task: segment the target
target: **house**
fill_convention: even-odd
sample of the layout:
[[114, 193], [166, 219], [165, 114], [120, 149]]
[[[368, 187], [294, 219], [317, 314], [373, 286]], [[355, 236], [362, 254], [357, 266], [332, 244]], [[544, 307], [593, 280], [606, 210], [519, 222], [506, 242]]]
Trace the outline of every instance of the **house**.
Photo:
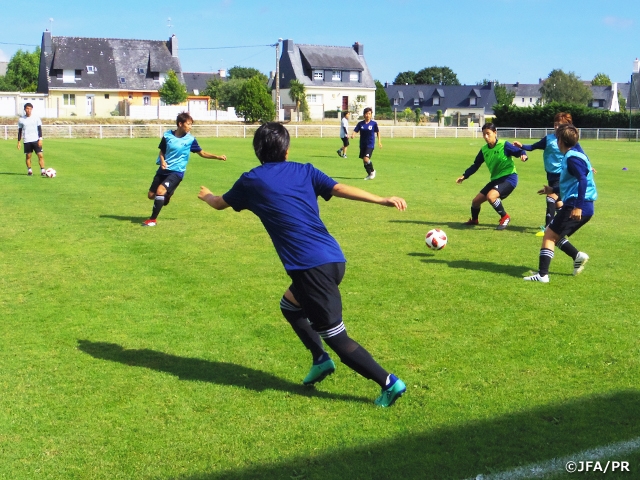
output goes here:
[[470, 119], [481, 124], [485, 122], [486, 116], [493, 117], [493, 106], [496, 102], [494, 84], [490, 81], [488, 85], [458, 85], [454, 86], [448, 85], [386, 85], [385, 90], [390, 100], [392, 111], [400, 112], [409, 107], [413, 112], [417, 107], [423, 114], [436, 115], [438, 110], [442, 111], [444, 117], [454, 117], [453, 125], [461, 125], [460, 119]]
[[200, 95], [207, 87], [208, 82], [217, 79], [224, 81], [226, 81], [226, 70], [220, 69], [217, 73], [203, 72], [183, 72], [183, 76], [188, 94], [193, 95]]
[[159, 105], [158, 90], [165, 80], [169, 70], [175, 71], [180, 81], [184, 83], [178, 53], [177, 39], [174, 35], [167, 41], [97, 38], [52, 36], [50, 31], [44, 31], [42, 38], [40, 63], [37, 93], [48, 94], [47, 108], [56, 110], [59, 117], [76, 116], [80, 117], [109, 116], [114, 111], [125, 115], [128, 105]]
[[513, 105], [520, 107], [530, 107], [538, 104], [542, 104], [542, 95], [539, 88], [544, 84], [543, 79], [539, 79], [539, 83], [535, 84], [522, 84], [518, 82], [514, 84], [505, 84], [503, 85], [508, 92], [514, 93]]
[[279, 61], [280, 75], [280, 91], [281, 107], [288, 113], [297, 107], [289, 95], [289, 85], [292, 80], [297, 80], [304, 85], [311, 119], [323, 119], [327, 111], [335, 112], [349, 110], [356, 111], [359, 116], [365, 107], [370, 107], [375, 110], [375, 83], [364, 58], [364, 45], [357, 42], [351, 47], [294, 44], [292, 39], [283, 40], [283, 51]]

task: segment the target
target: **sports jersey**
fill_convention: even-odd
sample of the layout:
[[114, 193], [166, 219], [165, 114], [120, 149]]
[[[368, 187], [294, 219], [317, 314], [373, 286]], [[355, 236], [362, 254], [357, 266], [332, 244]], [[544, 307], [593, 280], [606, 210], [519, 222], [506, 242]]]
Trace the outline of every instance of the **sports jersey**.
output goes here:
[[358, 123], [354, 129], [354, 132], [360, 132], [360, 146], [366, 148], [375, 148], [375, 139], [376, 133], [380, 131], [376, 122], [372, 120], [368, 123], [363, 120]]
[[277, 253], [287, 271], [308, 269], [329, 263], [346, 261], [338, 243], [328, 232], [319, 215], [318, 195], [328, 201], [332, 196], [332, 191], [337, 182], [310, 164], [283, 161], [266, 163], [243, 174], [228, 192], [222, 196], [223, 200], [236, 211], [248, 210], [258, 216], [271, 238]]
[[497, 141], [492, 149], [488, 144], [484, 145], [476, 157], [473, 164], [463, 173], [464, 179], [468, 178], [476, 172], [482, 163], [486, 164], [490, 172], [491, 181], [502, 177], [508, 177], [507, 181], [516, 187], [517, 183], [517, 172], [514, 161], [511, 157], [515, 156], [519, 157], [527, 153], [523, 150], [518, 148], [506, 141]]
[[[557, 144], [557, 138], [555, 134], [549, 134], [544, 137], [533, 145], [523, 145], [522, 148], [527, 151], [530, 151], [539, 149], [543, 150], [543, 159], [545, 170], [546, 172], [559, 175], [562, 169], [561, 165], [564, 155], [561, 153]], [[584, 153], [579, 144], [574, 147], [579, 152]]]
[[348, 119], [345, 117], [346, 118], [342, 118], [341, 123], [340, 138], [343, 138], [348, 137], [348, 127], [349, 129]]
[[[166, 131], [159, 145], [159, 148], [163, 154], [167, 165], [167, 170], [184, 173], [190, 157], [191, 152], [197, 153], [202, 150], [197, 141], [189, 132], [182, 137], [175, 137], [175, 131]], [[155, 163], [161, 165], [160, 155]]]
[[597, 192], [591, 164], [587, 156], [573, 147], [563, 157], [559, 188], [561, 197], [566, 205], [582, 209], [585, 216], [589, 215], [593, 215], [593, 203], [597, 198]]
[[22, 131], [22, 138], [24, 143], [37, 142], [41, 136], [41, 130], [42, 124], [40, 118], [33, 115], [29, 116], [29, 118], [25, 115], [19, 118], [18, 124], [18, 128]]

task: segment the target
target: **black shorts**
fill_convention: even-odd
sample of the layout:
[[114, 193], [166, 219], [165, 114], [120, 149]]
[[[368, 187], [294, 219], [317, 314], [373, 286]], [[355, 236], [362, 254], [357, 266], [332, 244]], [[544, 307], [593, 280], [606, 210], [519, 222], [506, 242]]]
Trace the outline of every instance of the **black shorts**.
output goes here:
[[491, 190], [497, 190], [501, 199], [505, 199], [514, 191], [515, 187], [511, 183], [506, 180], [506, 177], [501, 177], [486, 184], [484, 188], [478, 193], [480, 193], [486, 196]]
[[287, 272], [293, 282], [289, 288], [291, 292], [302, 308], [305, 315], [309, 320], [313, 329], [317, 331], [325, 331], [342, 321], [342, 306], [341, 295], [338, 287], [341, 282], [345, 272], [345, 262], [326, 264], [306, 270], [292, 270]]
[[37, 154], [42, 152], [42, 147], [38, 146], [38, 141], [34, 141], [36, 142], [25, 142], [23, 145], [25, 155], [34, 152]]
[[555, 216], [548, 226], [551, 230], [560, 236], [560, 238], [565, 237], [569, 237], [590, 220], [593, 216], [582, 216], [580, 220], [571, 219], [570, 216], [574, 206], [570, 205], [564, 205], [561, 209], [557, 211]]
[[359, 158], [364, 159], [365, 157], [369, 157], [369, 160], [371, 157], [374, 149], [369, 147], [362, 147], [361, 145], [360, 149], [360, 153]]
[[167, 195], [172, 195], [175, 190], [181, 182], [183, 177], [180, 173], [174, 171], [168, 170], [158, 169], [155, 176], [149, 189], [150, 192], [156, 193], [158, 186], [162, 184], [167, 190]]
[[344, 147], [348, 147], [350, 143], [349, 142], [349, 137], [346, 136], [342, 138], [343, 145]]

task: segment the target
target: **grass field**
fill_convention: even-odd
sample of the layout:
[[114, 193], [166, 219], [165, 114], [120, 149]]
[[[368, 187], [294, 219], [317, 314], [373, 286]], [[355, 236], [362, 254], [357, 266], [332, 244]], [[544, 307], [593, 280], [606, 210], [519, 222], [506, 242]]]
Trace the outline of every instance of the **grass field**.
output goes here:
[[[342, 290], [347, 330], [385, 367], [405, 380], [408, 392], [389, 410], [372, 405], [380, 389], [343, 366], [314, 389], [300, 385], [311, 360], [279, 312], [278, 302], [289, 281], [261, 224], [250, 212], [215, 211], [196, 198], [201, 183], [223, 194], [241, 173], [257, 165], [249, 139], [200, 139], [204, 150], [229, 156], [226, 163], [193, 157], [185, 179], [153, 229], [139, 227], [153, 207], [145, 195], [154, 173], [158, 139], [50, 140], [45, 143], [46, 164], [58, 170], [55, 180], [28, 176], [14, 141], [0, 142], [0, 316], [0, 479], [415, 479], [536, 478], [532, 465], [548, 478], [565, 478], [564, 464], [547, 467], [553, 459], [629, 461], [631, 473], [575, 473], [581, 478], [640, 478], [640, 314], [638, 205], [640, 201], [640, 143], [582, 142], [598, 172], [596, 216], [571, 240], [592, 258], [581, 276], [572, 277], [572, 261], [558, 250], [551, 266], [551, 284], [524, 283], [522, 276], [537, 267], [540, 238], [534, 235], [544, 216], [544, 198], [534, 194], [545, 180], [540, 151], [519, 167], [520, 185], [504, 203], [513, 220], [507, 231], [494, 231], [499, 216], [485, 203], [476, 229], [464, 227], [471, 199], [488, 180], [486, 167], [459, 186], [454, 180], [469, 166], [483, 143], [482, 139], [439, 140], [383, 139], [385, 148], [374, 151], [377, 178], [369, 183], [353, 145], [346, 160], [335, 155], [339, 139], [293, 139], [290, 160], [312, 163], [339, 181], [407, 199], [407, 212], [339, 199], [320, 201], [323, 219], [349, 259]], [[425, 249], [424, 234], [436, 226], [448, 232], [449, 246], [438, 253]]]

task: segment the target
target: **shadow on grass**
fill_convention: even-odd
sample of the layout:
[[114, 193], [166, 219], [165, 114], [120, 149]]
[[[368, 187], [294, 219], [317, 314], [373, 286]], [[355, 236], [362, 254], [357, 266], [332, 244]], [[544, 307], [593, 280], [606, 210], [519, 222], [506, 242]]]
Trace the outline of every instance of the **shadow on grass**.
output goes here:
[[446, 264], [451, 268], [458, 268], [468, 270], [474, 270], [506, 274], [514, 277], [521, 278], [526, 274], [531, 271], [531, 267], [511, 265], [506, 265], [492, 262], [465, 260], [455, 260], [437, 259], [433, 253], [425, 253], [413, 252], [406, 255], [421, 258], [422, 263]]
[[132, 349], [126, 349], [117, 344], [104, 342], [94, 342], [87, 340], [78, 340], [78, 349], [96, 358], [120, 363], [130, 366], [146, 368], [171, 374], [183, 380], [208, 382], [223, 385], [239, 387], [259, 392], [266, 390], [277, 390], [307, 397], [316, 397], [328, 399], [368, 403], [372, 403], [372, 398], [359, 397], [351, 395], [337, 394], [319, 391], [314, 388], [290, 382], [264, 372], [232, 363], [211, 361], [194, 358], [182, 357], [147, 349], [136, 350]]
[[[496, 220], [495, 224], [486, 223], [486, 224], [481, 223], [475, 226], [470, 226], [466, 225], [462, 222], [437, 222], [418, 220], [389, 220], [389, 222], [396, 223], [408, 223], [432, 226], [436, 228], [445, 228], [456, 230], [495, 230], [498, 223]], [[524, 233], [537, 233], [540, 229], [537, 227], [517, 226], [510, 223], [505, 231], [514, 231]]]
[[344, 177], [336, 176], [332, 176], [330, 177], [334, 179], [345, 180], [360, 180], [364, 178], [365, 177], [360, 176], [356, 177]]
[[100, 218], [105, 218], [117, 220], [122, 221], [128, 221], [135, 224], [140, 224], [149, 218], [148, 216], [144, 217], [121, 216], [114, 215], [100, 215]]
[[[437, 427], [427, 432], [407, 434], [388, 440], [375, 442], [352, 448], [339, 448], [340, 440], [336, 438], [336, 448], [311, 457], [300, 457], [250, 466], [246, 468], [214, 472], [205, 472], [191, 476], [173, 477], [183, 480], [236, 480], [284, 478], [317, 479], [452, 479], [481, 478], [480, 474], [507, 472], [518, 467], [546, 464], [547, 476], [528, 468], [523, 474], [495, 476], [503, 479], [556, 478], [564, 474], [564, 463], [551, 464], [551, 460], [567, 458], [576, 461], [598, 460], [597, 453], [584, 451], [622, 442], [629, 442], [633, 445], [624, 452], [610, 452], [608, 457], [619, 461], [640, 458], [638, 451], [640, 424], [640, 393], [633, 391], [623, 391], [605, 395], [593, 396], [516, 412], [499, 417], [455, 426]], [[638, 463], [631, 461], [631, 472], [588, 478], [626, 479], [637, 475]], [[402, 409], [402, 399], [395, 408]], [[412, 430], [418, 429], [420, 425], [413, 425]]]
[[0, 175], [15, 175], [28, 176], [24, 173], [8, 172], [0, 172]]

